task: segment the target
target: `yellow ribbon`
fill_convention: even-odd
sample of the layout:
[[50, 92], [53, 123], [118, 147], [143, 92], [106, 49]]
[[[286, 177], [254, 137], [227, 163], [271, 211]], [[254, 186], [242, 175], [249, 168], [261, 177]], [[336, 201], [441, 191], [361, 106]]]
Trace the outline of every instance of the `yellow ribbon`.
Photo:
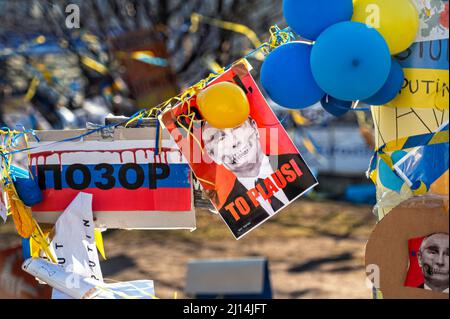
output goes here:
[[259, 47], [262, 44], [256, 33], [248, 27], [244, 25], [227, 21], [217, 19], [208, 17], [202, 15], [194, 12], [191, 16], [191, 23], [190, 32], [193, 33], [197, 32], [199, 23], [209, 24], [220, 28], [238, 33], [245, 35], [250, 41], [255, 48]]
[[27, 102], [31, 101], [31, 100], [34, 96], [36, 93], [37, 88], [40, 82], [39, 78], [38, 77], [34, 77], [30, 84], [30, 85], [24, 98], [24, 101]]
[[108, 71], [108, 69], [102, 64], [91, 58], [87, 56], [82, 56], [81, 59], [81, 63], [90, 68], [96, 71], [101, 74], [106, 74]]
[[[24, 205], [24, 204], [18, 195], [11, 177], [9, 173], [10, 169], [10, 160], [7, 160], [2, 156], [3, 167], [2, 176], [8, 183], [5, 190], [8, 195], [8, 200], [9, 210], [13, 217], [16, 228], [19, 234], [20, 235], [25, 238], [32, 238], [39, 247], [43, 250], [46, 255], [52, 262], [56, 263], [56, 259], [51, 252], [49, 248], [49, 244], [42, 230], [36, 220], [32, 216], [31, 208]], [[13, 131], [2, 131], [3, 134], [7, 135], [5, 142], [15, 134]], [[28, 147], [28, 139], [25, 133], [25, 139], [26, 147]], [[3, 154], [5, 149], [1, 145], [0, 150]], [[30, 160], [30, 156], [28, 153], [28, 164]]]
[[42, 230], [36, 220], [33, 217], [33, 222], [35, 226], [35, 229], [31, 237], [38, 245], [44, 252], [47, 257], [54, 263], [57, 263], [57, 261], [50, 249], [50, 246]]
[[289, 111], [290, 115], [291, 113], [292, 118], [297, 125], [305, 125], [309, 124], [309, 120], [302, 116], [299, 112], [300, 111]]
[[104, 260], [106, 260], [106, 256], [104, 246], [103, 238], [102, 233], [100, 229], [95, 229], [94, 232], [94, 236], [97, 249], [100, 253]]

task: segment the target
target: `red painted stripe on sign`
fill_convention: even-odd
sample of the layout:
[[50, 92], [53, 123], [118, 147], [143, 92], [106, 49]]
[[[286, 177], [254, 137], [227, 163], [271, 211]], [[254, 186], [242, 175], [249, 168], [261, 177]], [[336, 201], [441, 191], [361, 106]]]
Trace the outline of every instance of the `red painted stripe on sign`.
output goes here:
[[[191, 211], [191, 188], [160, 188], [153, 190], [144, 188], [135, 190], [118, 189], [118, 188], [107, 190], [94, 189], [90, 188], [81, 192], [93, 194], [93, 211], [121, 211], [125, 212], [130, 211]], [[80, 191], [71, 189], [57, 190], [49, 189], [42, 192], [44, 200], [41, 204], [33, 206], [32, 210], [36, 212], [63, 212]]]

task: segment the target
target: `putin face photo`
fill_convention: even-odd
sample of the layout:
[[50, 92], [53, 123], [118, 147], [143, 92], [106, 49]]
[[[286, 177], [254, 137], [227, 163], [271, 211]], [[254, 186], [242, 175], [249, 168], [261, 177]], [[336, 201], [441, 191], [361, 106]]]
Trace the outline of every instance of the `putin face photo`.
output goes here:
[[422, 270], [425, 282], [423, 288], [430, 290], [441, 292], [448, 292], [449, 284], [449, 235], [442, 233], [436, 233], [425, 238], [422, 242], [418, 255], [419, 264]]
[[238, 127], [230, 129], [218, 129], [211, 126], [207, 123], [204, 124], [202, 135], [206, 151], [210, 158], [216, 163], [224, 166], [239, 178], [250, 178], [258, 175], [264, 156], [259, 139], [259, 132], [256, 123], [253, 119], [249, 118], [245, 123]]

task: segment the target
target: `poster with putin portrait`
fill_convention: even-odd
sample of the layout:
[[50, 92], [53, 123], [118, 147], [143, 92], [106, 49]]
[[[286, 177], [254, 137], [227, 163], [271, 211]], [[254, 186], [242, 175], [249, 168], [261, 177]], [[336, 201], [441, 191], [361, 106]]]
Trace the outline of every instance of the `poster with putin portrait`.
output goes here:
[[248, 65], [245, 61], [235, 65], [214, 80], [209, 83], [208, 87], [223, 82], [229, 82], [239, 86], [245, 93], [250, 106], [249, 116], [241, 125], [233, 128], [219, 129], [213, 126], [204, 119], [198, 109], [196, 96], [169, 109], [160, 116], [160, 121], [170, 133], [184, 155], [202, 186], [206, 195], [211, 201], [235, 237], [239, 239], [260, 225], [318, 184], [316, 179], [268, 104], [250, 73]]
[[408, 241], [409, 251], [409, 267], [405, 283], [405, 287], [418, 288], [449, 294], [449, 233], [437, 233], [433, 233], [423, 237], [413, 238]]

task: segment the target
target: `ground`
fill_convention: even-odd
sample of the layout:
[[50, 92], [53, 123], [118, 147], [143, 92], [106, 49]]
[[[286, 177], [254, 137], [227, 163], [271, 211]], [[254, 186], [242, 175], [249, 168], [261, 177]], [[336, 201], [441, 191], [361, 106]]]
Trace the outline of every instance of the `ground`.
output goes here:
[[[205, 210], [199, 210], [197, 214], [197, 230], [193, 232], [185, 231], [108, 231], [104, 236], [107, 260], [102, 262], [102, 270], [106, 278], [123, 281], [128, 280], [151, 279], [155, 281], [156, 295], [161, 298], [174, 298], [175, 292], [178, 298], [185, 298], [184, 289], [186, 278], [186, 265], [189, 260], [200, 259], [263, 256], [268, 258], [272, 286], [275, 298], [371, 298], [371, 290], [365, 286], [364, 253], [365, 245], [376, 221], [370, 206], [359, 206], [335, 202], [315, 202], [301, 199], [239, 241], [235, 240], [220, 217]], [[13, 234], [12, 226], [7, 224], [0, 227], [0, 248], [19, 243], [17, 236]]]

